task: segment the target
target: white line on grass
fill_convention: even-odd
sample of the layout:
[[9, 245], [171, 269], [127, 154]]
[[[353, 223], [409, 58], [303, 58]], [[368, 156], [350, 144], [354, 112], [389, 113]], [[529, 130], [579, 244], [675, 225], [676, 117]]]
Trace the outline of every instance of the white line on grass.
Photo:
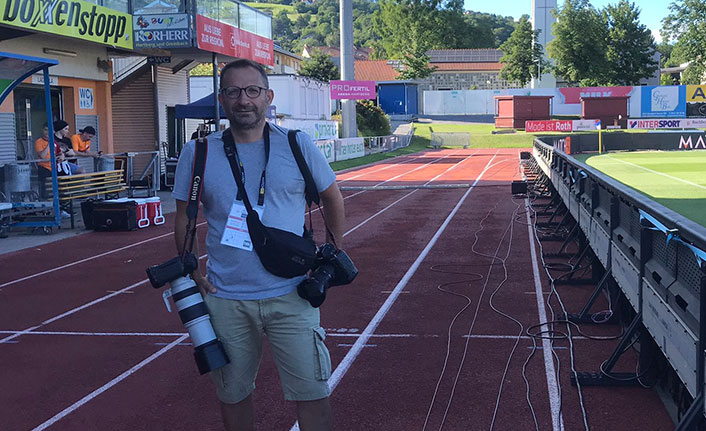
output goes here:
[[133, 374], [157, 358], [181, 343], [189, 334], [181, 336], [171, 343], [129, 369], [99, 388], [95, 390], [78, 401], [60, 412], [48, 420], [34, 428], [33, 431], [41, 431], [47, 428], [90, 401], [121, 381]]
[[690, 181], [679, 178], [668, 174], [653, 170], [643, 166], [624, 160], [618, 159], [620, 158], [615, 158], [609, 155], [606, 155], [607, 158], [626, 164], [630, 165], [649, 172], [652, 173], [669, 178], [673, 180], [687, 184], [701, 189], [706, 190], [706, 186], [694, 183]]
[[[552, 422], [554, 431], [560, 431], [564, 430], [563, 420], [560, 408], [561, 402], [558, 389], [555, 370], [550, 341], [546, 337], [542, 337], [542, 347], [544, 359], [548, 393], [550, 404]], [[526, 216], [529, 238], [529, 242], [536, 295], [536, 299], [538, 308], [539, 322], [542, 325], [546, 325], [547, 319], [542, 287], [539, 274], [539, 270], [534, 238], [533, 227], [530, 217], [530, 208], [529, 201], [525, 199]]]
[[[497, 153], [495, 154], [468, 190], [464, 194], [429, 242], [416, 259], [361, 334], [334, 371], [328, 381], [331, 393], [333, 392], [340, 381], [352, 365], [363, 348], [367, 343], [382, 320], [396, 301], [400, 293], [406, 286], [419, 267], [466, 199], [475, 186], [489, 168]], [[299, 431], [299, 426], [296, 421], [289, 431]]]

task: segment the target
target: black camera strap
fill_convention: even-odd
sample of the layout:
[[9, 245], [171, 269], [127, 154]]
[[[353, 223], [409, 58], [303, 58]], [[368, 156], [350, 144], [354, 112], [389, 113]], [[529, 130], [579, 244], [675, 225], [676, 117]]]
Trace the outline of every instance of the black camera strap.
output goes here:
[[[320, 196], [310, 170], [295, 136], [300, 130], [289, 130], [288, 135], [288, 141], [292, 152], [301, 174], [305, 182], [305, 194], [306, 204], [309, 211], [309, 232], [313, 233], [311, 209], [315, 202], [323, 218], [325, 229], [335, 246], [335, 240], [333, 235], [327, 225], [325, 217], [320, 207]], [[223, 134], [224, 149], [238, 188], [238, 197], [242, 198], [244, 204], [248, 213], [252, 212], [253, 208], [245, 190], [242, 166], [237, 154], [237, 149], [233, 138], [229, 128]], [[270, 126], [266, 122], [263, 132], [265, 144], [266, 162], [269, 157], [270, 138], [269, 133]], [[261, 178], [259, 198], [261, 194], [264, 200], [264, 178], [265, 172], [263, 169], [263, 174]]]
[[186, 213], [188, 219], [187, 224], [185, 237], [181, 255], [183, 260], [186, 254], [191, 252], [196, 232], [196, 223], [204, 176], [208, 149], [207, 138], [202, 138], [195, 141], [195, 153], [193, 161], [191, 186], [189, 192], [189, 197], [187, 202]]

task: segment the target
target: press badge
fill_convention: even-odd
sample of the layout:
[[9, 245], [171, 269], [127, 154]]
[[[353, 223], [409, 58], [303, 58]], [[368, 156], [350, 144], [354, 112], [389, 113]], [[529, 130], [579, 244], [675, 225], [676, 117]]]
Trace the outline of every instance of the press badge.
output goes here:
[[[221, 244], [249, 251], [253, 250], [252, 241], [249, 234], [247, 223], [247, 210], [243, 203], [236, 200], [232, 205], [221, 240]], [[255, 210], [262, 219], [264, 207], [254, 207]]]

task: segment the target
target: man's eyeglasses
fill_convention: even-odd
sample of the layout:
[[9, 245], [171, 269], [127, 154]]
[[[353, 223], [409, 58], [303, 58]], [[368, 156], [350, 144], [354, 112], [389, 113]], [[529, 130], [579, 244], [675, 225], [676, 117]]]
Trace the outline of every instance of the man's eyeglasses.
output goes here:
[[247, 97], [253, 99], [259, 97], [262, 91], [269, 89], [259, 86], [253, 85], [244, 88], [236, 87], [238, 86], [225, 87], [220, 90], [221, 94], [231, 99], [235, 99], [239, 98], [242, 92], [244, 91]]

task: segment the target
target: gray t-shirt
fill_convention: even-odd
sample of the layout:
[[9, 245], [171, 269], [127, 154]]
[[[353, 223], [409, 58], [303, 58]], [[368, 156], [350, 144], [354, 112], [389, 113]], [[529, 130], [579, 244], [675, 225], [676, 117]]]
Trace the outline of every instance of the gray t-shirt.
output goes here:
[[[208, 150], [201, 199], [208, 228], [206, 243], [208, 256], [207, 277], [219, 291], [214, 296], [229, 299], [247, 300], [271, 298], [291, 293], [304, 277], [288, 279], [273, 275], [263, 267], [255, 251], [248, 251], [221, 244], [221, 239], [231, 207], [237, 195], [237, 187], [223, 147], [222, 131], [207, 136]], [[286, 129], [270, 124], [270, 153], [266, 171], [266, 187], [262, 220], [263, 224], [302, 235], [304, 226], [306, 205], [304, 191], [305, 183], [289, 145]], [[257, 205], [259, 182], [265, 163], [264, 140], [251, 143], [236, 144], [238, 156], [245, 170], [245, 186], [252, 205]], [[321, 152], [307, 134], [301, 132], [296, 135], [319, 192], [324, 191], [334, 183], [335, 175]], [[179, 159], [172, 196], [177, 200], [188, 201], [195, 147], [194, 140], [185, 145]]]

